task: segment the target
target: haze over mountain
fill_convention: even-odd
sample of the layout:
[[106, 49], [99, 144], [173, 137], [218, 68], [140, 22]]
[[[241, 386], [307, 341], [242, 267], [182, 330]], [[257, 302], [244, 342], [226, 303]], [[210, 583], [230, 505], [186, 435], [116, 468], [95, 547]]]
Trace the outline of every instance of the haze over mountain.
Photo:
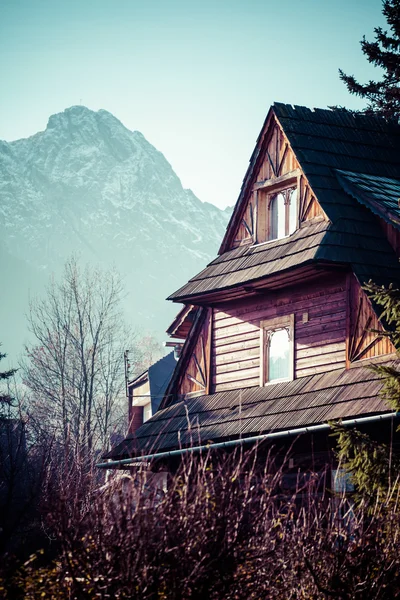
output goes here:
[[135, 325], [158, 334], [159, 339], [180, 306], [165, 302], [165, 298], [214, 257], [225, 230], [230, 214], [230, 210], [222, 211], [213, 205], [201, 202], [191, 191], [183, 188], [179, 179], [164, 156], [149, 143], [140, 132], [128, 130], [116, 117], [104, 110], [94, 112], [83, 106], [74, 106], [49, 118], [46, 130], [26, 139], [10, 142], [0, 141], [0, 274], [2, 285], [2, 308], [0, 316], [0, 338], [4, 350], [10, 353], [19, 351], [26, 332], [25, 313], [28, 305], [28, 291], [40, 294], [51, 273], [60, 273], [65, 260], [76, 251], [82, 260], [106, 266], [115, 265], [122, 275], [128, 295], [126, 301], [128, 319]]

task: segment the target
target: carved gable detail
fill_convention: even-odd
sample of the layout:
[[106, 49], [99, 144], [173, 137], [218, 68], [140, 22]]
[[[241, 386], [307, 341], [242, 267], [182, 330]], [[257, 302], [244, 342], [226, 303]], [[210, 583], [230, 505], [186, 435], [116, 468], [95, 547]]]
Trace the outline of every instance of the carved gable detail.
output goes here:
[[188, 361], [187, 366], [181, 376], [178, 392], [179, 396], [193, 393], [206, 394], [210, 393], [210, 354], [211, 332], [211, 308], [207, 314], [201, 330], [199, 334], [194, 348]]
[[302, 222], [319, 216], [323, 217], [324, 214], [306, 179], [301, 171], [300, 166], [291, 148], [287, 139], [277, 121], [273, 119], [268, 126], [263, 138], [260, 142], [260, 150], [259, 157], [256, 163], [252, 186], [247, 193], [247, 200], [242, 211], [242, 216], [235, 232], [231, 246], [233, 248], [246, 244], [262, 243], [271, 239], [271, 231], [275, 229], [271, 223], [270, 207], [272, 198], [281, 192], [292, 189], [297, 190], [293, 202], [297, 203], [290, 209], [280, 209], [286, 213], [282, 219], [281, 230], [285, 236], [291, 232], [289, 221], [293, 222], [295, 217], [288, 212], [295, 212], [296, 228]]
[[389, 339], [381, 334], [383, 328], [376, 314], [368, 297], [355, 278], [352, 276], [349, 283], [349, 310], [347, 359], [349, 363], [364, 359], [370, 358], [395, 352], [395, 348]]

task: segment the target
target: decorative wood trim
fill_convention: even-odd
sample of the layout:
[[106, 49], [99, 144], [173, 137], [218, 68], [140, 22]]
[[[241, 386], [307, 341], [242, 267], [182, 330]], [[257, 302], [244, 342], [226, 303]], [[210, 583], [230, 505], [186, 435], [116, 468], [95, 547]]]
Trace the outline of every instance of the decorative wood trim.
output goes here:
[[255, 183], [253, 189], [255, 191], [260, 190], [264, 190], [271, 191], [285, 186], [289, 183], [295, 183], [298, 177], [301, 173], [299, 169], [294, 170], [284, 175], [271, 179]]
[[199, 385], [204, 391], [205, 387], [204, 384], [199, 381], [195, 378], [189, 374], [187, 373], [186, 375], [189, 380], [197, 385]]
[[[367, 345], [366, 347], [365, 347], [357, 353], [355, 355], [352, 359], [354, 361], [359, 360], [367, 353], [369, 349], [373, 347], [373, 346], [378, 340], [382, 338], [382, 335], [377, 334]], [[364, 335], [362, 339], [364, 339]]]
[[265, 330], [262, 325], [262, 321], [260, 324], [260, 382], [259, 384], [261, 388], [265, 385], [266, 377], [266, 354], [265, 350], [266, 334]]
[[396, 352], [391, 352], [386, 354], [380, 355], [376, 357], [365, 358], [358, 361], [350, 364], [350, 369], [354, 369], [364, 367], [364, 368], [369, 365], [380, 364], [391, 360], [395, 360], [399, 358]]
[[[364, 326], [363, 325], [363, 330], [360, 338], [353, 349], [351, 359], [353, 361], [357, 359], [357, 356], [359, 356], [361, 352], [362, 346], [369, 332], [368, 330], [371, 324], [372, 318], [371, 314], [367, 319], [367, 320]], [[363, 300], [361, 297], [360, 304], [361, 305], [363, 304]]]
[[269, 153], [268, 149], [267, 148], [266, 154], [275, 177], [277, 177], [277, 175], [273, 161]]
[[254, 200], [254, 234], [253, 236], [254, 240], [254, 244], [258, 244], [258, 191], [254, 190], [253, 194]]
[[289, 146], [288, 143], [284, 142], [284, 150], [280, 161], [279, 164], [277, 172], [279, 174], [281, 170], [281, 168], [283, 164], [287, 154]]
[[385, 335], [377, 314], [376, 314], [368, 297], [354, 277], [352, 277], [351, 282], [350, 299], [349, 303], [350, 319], [348, 347], [348, 357], [346, 357], [346, 367], [350, 368], [351, 364], [365, 358], [373, 358], [377, 355], [387, 354], [393, 350], [393, 346]]
[[212, 350], [213, 328], [213, 308], [209, 309], [208, 322], [208, 333], [206, 347], [205, 357], [206, 383], [206, 393], [207, 395], [211, 393], [212, 369]]
[[[202, 385], [205, 389], [206, 383], [205, 376], [202, 369], [201, 365], [195, 353], [194, 352], [193, 357], [197, 369], [202, 381]], [[200, 338], [200, 342], [201, 348], [204, 348], [203, 336], [201, 333]]]
[[352, 288], [351, 283], [352, 274], [348, 272], [346, 279], [346, 369], [348, 369], [350, 365], [350, 352], [351, 330], [351, 292]]

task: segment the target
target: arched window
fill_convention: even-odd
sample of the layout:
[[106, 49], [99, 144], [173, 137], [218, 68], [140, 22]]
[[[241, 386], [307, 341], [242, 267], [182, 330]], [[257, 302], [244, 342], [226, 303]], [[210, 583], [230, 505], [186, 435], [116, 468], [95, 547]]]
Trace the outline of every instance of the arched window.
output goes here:
[[297, 227], [298, 218], [297, 213], [297, 188], [292, 188], [275, 193], [275, 194], [270, 197], [268, 215], [269, 222], [268, 225], [268, 239], [270, 240], [279, 239], [293, 233]]
[[285, 328], [269, 332], [268, 365], [268, 381], [273, 381], [289, 379], [291, 370], [290, 367], [290, 340], [289, 331]]
[[288, 235], [292, 234], [296, 229], [298, 225], [297, 197], [297, 189], [288, 190], [288, 198], [289, 224]]
[[294, 376], [294, 314], [278, 317], [265, 321], [261, 321], [260, 326], [262, 330], [261, 364], [260, 377], [260, 384], [263, 385], [283, 381], [292, 380]]
[[285, 236], [285, 199], [283, 193], [278, 193], [272, 197], [270, 204], [270, 240], [277, 239]]

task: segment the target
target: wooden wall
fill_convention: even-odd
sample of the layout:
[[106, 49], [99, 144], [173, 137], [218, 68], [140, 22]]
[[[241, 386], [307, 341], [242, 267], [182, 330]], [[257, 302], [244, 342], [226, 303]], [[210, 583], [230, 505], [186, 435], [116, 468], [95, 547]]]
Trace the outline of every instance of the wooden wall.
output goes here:
[[245, 387], [258, 386], [260, 382], [260, 321], [293, 314], [295, 318], [294, 346], [295, 378], [346, 366], [346, 277], [342, 273], [308, 286], [291, 290], [261, 295], [257, 298], [214, 309], [212, 333], [212, 391], [219, 391]]
[[301, 285], [280, 291], [260, 293], [257, 297], [222, 304], [208, 311], [177, 388], [178, 394], [182, 396], [189, 394], [205, 394], [260, 385], [260, 365], [261, 345], [260, 322], [294, 315], [294, 378], [326, 372], [338, 368], [345, 368], [358, 361], [392, 353], [394, 349], [390, 341], [381, 335], [370, 330], [383, 330], [369, 300], [353, 274], [332, 273], [321, 277], [317, 282]]
[[318, 217], [324, 217], [324, 214], [305, 177], [301, 172], [299, 164], [290, 147], [287, 139], [278, 123], [274, 121], [266, 135], [254, 182], [254, 189], [250, 193], [240, 222], [232, 243], [232, 248], [244, 244], [263, 243], [266, 239], [266, 225], [267, 213], [266, 208], [268, 191], [258, 187], [264, 182], [274, 183], [277, 178], [290, 174], [298, 172], [297, 182], [298, 188], [298, 205], [299, 223]]

